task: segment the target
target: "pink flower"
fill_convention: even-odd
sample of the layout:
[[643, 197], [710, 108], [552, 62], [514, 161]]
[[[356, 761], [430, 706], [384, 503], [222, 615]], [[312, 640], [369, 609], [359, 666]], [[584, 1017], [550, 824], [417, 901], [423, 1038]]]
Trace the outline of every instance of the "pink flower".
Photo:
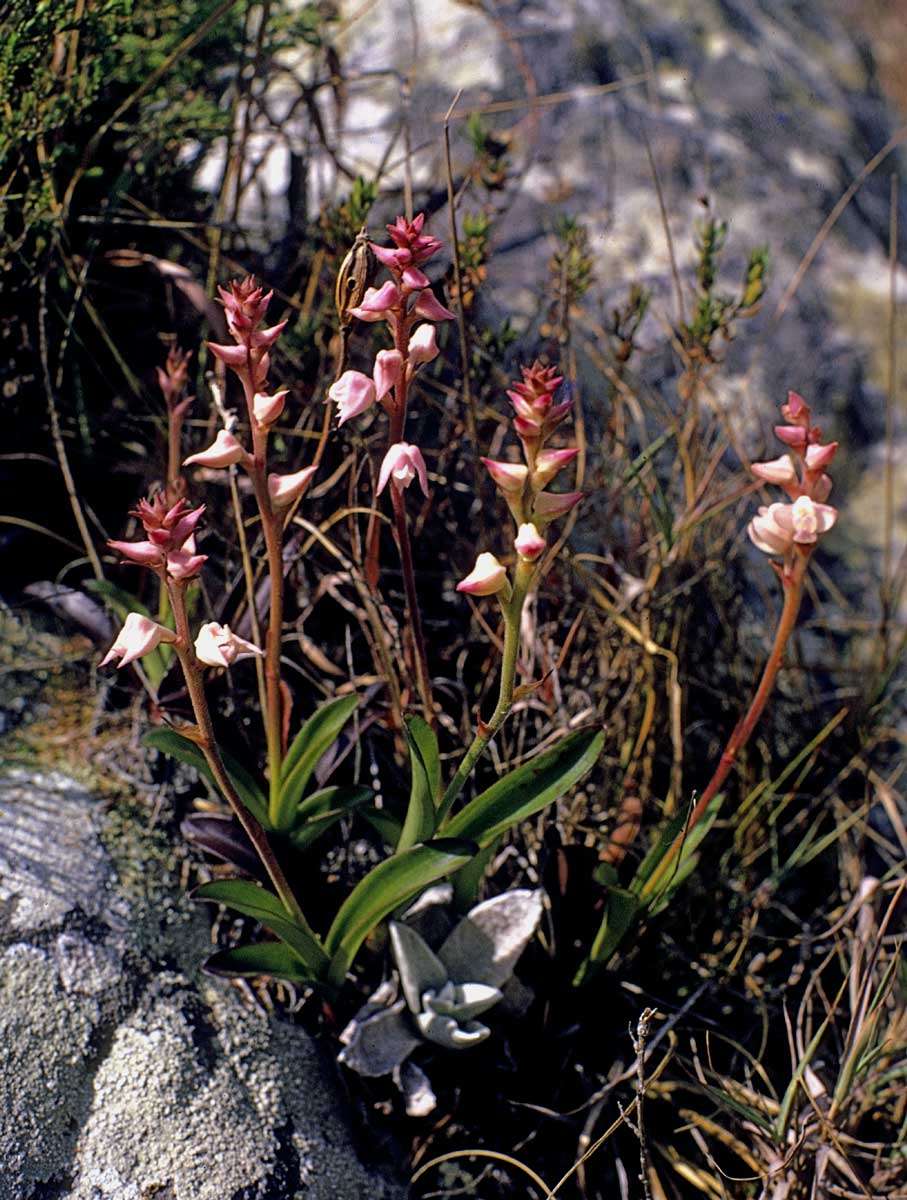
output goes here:
[[481, 461], [488, 471], [496, 485], [505, 496], [518, 496], [522, 495], [528, 476], [529, 471], [527, 465], [499, 461], [482, 457]]
[[238, 462], [245, 457], [246, 453], [240, 442], [229, 431], [222, 429], [218, 433], [213, 444], [205, 450], [188, 457], [182, 462], [184, 466], [196, 463], [203, 466], [213, 468], [225, 468]]
[[404, 286], [414, 291], [424, 289], [430, 287], [430, 280], [418, 267], [410, 266], [402, 271], [401, 280]]
[[195, 642], [195, 651], [197, 659], [205, 665], [227, 668], [239, 659], [252, 656], [263, 656], [263, 651], [250, 642], [233, 633], [227, 625], [221, 625], [215, 622], [210, 622], [202, 625]]
[[317, 466], [310, 466], [295, 473], [284, 475], [272, 473], [267, 476], [267, 486], [272, 505], [276, 509], [287, 507], [295, 501], [305, 490], [309, 482], [318, 470]]
[[542, 492], [536, 497], [532, 516], [535, 523], [542, 528], [552, 521], [568, 513], [583, 497], [583, 492], [576, 492], [555, 494]]
[[779, 511], [790, 507], [782, 503], [776, 503], [769, 506], [761, 506], [747, 526], [749, 536], [756, 547], [766, 553], [773, 555], [786, 555], [792, 546], [793, 539], [790, 533], [778, 523], [776, 518]]
[[339, 425], [367, 410], [376, 401], [376, 391], [374, 381], [359, 371], [348, 370], [332, 385], [328, 392], [328, 398], [337, 404]]
[[802, 453], [806, 449], [809, 439], [809, 433], [807, 429], [798, 425], [779, 425], [774, 427], [774, 431], [779, 440]]
[[509, 586], [506, 569], [490, 551], [478, 554], [474, 568], [466, 577], [457, 584], [457, 591], [479, 596], [492, 595], [506, 590]]
[[109, 540], [106, 545], [128, 560], [143, 565], [160, 564], [163, 560], [163, 553], [162, 548], [150, 541], [141, 541], [133, 543], [125, 541]]
[[282, 413], [285, 405], [285, 398], [289, 393], [289, 389], [282, 389], [270, 395], [264, 393], [256, 392], [253, 399], [253, 417], [260, 428], [268, 427], [276, 421]]
[[785, 454], [772, 461], [752, 463], [751, 468], [752, 474], [765, 482], [787, 487], [797, 484], [798, 480], [796, 468], [790, 455]]
[[396, 272], [402, 271], [412, 260], [411, 252], [405, 248], [398, 248], [394, 249], [381, 246], [375, 243], [370, 243], [370, 247], [376, 258], [381, 264]]
[[398, 287], [391, 281], [387, 281], [378, 289], [372, 287], [367, 289], [361, 305], [347, 310], [351, 315], [363, 321], [372, 322], [386, 319], [391, 315], [391, 311], [399, 302], [400, 297]]
[[379, 351], [376, 357], [373, 373], [377, 401], [381, 401], [400, 381], [402, 375], [403, 361], [403, 355], [399, 350], [392, 349]]
[[391, 479], [398, 491], [403, 491], [417, 477], [423, 493], [428, 496], [427, 472], [423, 457], [418, 447], [404, 442], [400, 442], [390, 447], [384, 459], [380, 470], [376, 494], [380, 494]]
[[808, 427], [811, 417], [811, 410], [801, 395], [793, 391], [789, 391], [786, 404], [781, 405], [781, 413], [785, 420], [791, 423]]
[[208, 348], [218, 359], [234, 369], [240, 369], [246, 366], [248, 362], [248, 349], [243, 345], [230, 345], [207, 342]]
[[543, 451], [537, 456], [533, 482], [535, 486], [542, 488], [547, 485], [563, 467], [567, 465], [575, 459], [580, 451], [576, 448]]
[[120, 668], [149, 653], [163, 642], [172, 643], [177, 640], [175, 633], [146, 616], [131, 611], [127, 616], [123, 626], [115, 641], [100, 665], [104, 666], [117, 659], [117, 667]]
[[414, 364], [430, 363], [439, 353], [435, 326], [428, 324], [423, 324], [417, 328], [410, 338], [408, 346], [408, 354], [410, 362]]
[[207, 560], [207, 555], [196, 554], [193, 549], [184, 548], [168, 553], [166, 561], [167, 574], [174, 579], [184, 581], [196, 577]]
[[839, 443], [835, 442], [825, 445], [814, 444], [806, 447], [805, 460], [807, 469], [811, 471], [821, 471], [832, 462], [838, 449]]
[[812, 498], [819, 503], [823, 502], [827, 499], [831, 492], [833, 485], [832, 479], [826, 474], [824, 474], [811, 486]]
[[517, 536], [514, 542], [514, 546], [519, 556], [529, 562], [535, 561], [544, 551], [546, 544], [545, 540], [533, 523], [524, 523], [519, 526]]
[[816, 503], [809, 496], [801, 496], [791, 505], [772, 505], [774, 523], [798, 544], [814, 544], [819, 536], [833, 527], [837, 519], [837, 511], [834, 507], [821, 503]]
[[288, 322], [285, 320], [275, 325], [264, 330], [253, 332], [251, 335], [251, 345], [257, 349], [266, 348], [270, 348], [277, 340]]
[[413, 311], [419, 316], [429, 321], [455, 320], [455, 314], [440, 303], [430, 289], [426, 288], [420, 294]]

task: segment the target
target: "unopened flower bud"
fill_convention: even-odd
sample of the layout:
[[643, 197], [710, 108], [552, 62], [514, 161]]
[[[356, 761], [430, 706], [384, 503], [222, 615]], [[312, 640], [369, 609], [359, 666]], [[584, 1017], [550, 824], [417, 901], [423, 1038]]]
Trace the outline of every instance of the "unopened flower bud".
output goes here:
[[457, 591], [480, 596], [497, 594], [508, 589], [509, 585], [506, 569], [491, 552], [479, 553], [473, 571], [457, 584]]
[[233, 633], [227, 625], [221, 625], [216, 622], [208, 622], [201, 627], [195, 642], [195, 653], [198, 660], [206, 665], [227, 668], [239, 659], [252, 656], [263, 656], [263, 651], [253, 644]]
[[499, 461], [482, 457], [481, 461], [488, 471], [494, 482], [503, 494], [509, 497], [522, 495], [528, 477], [529, 471], [527, 465]]
[[188, 457], [183, 462], [184, 467], [195, 463], [210, 468], [224, 468], [237, 463], [245, 456], [245, 451], [241, 444], [232, 433], [223, 429], [218, 432], [213, 444], [206, 449]]
[[531, 523], [520, 524], [514, 546], [519, 556], [526, 561], [533, 562], [543, 553], [546, 545], [545, 539], [539, 532], [535, 525]]
[[429, 324], [419, 325], [410, 338], [408, 346], [408, 354], [410, 362], [414, 364], [430, 363], [438, 355], [439, 351], [435, 326]]
[[376, 357], [373, 373], [376, 395], [376, 400], [380, 402], [400, 381], [402, 373], [403, 361], [403, 355], [398, 349], [380, 350]]
[[253, 400], [253, 414], [256, 422], [261, 429], [271, 425], [279, 418], [283, 411], [286, 397], [289, 393], [289, 389], [282, 389], [272, 394], [256, 393]]
[[779, 440], [802, 453], [806, 449], [809, 439], [809, 434], [807, 429], [798, 425], [779, 425], [774, 427], [774, 431]]
[[537, 456], [536, 463], [536, 468], [533, 474], [533, 482], [536, 487], [543, 488], [551, 481], [562, 468], [574, 460], [580, 451], [576, 448], [544, 451]]
[[455, 320], [455, 314], [440, 303], [429, 288], [425, 288], [420, 294], [414, 308], [415, 313], [427, 321]]
[[267, 486], [272, 505], [276, 509], [287, 507], [295, 501], [305, 490], [309, 482], [318, 470], [317, 466], [310, 466], [292, 474], [284, 475], [272, 473], [267, 476]]
[[399, 291], [396, 285], [391, 281], [387, 281], [379, 288], [368, 287], [361, 305], [347, 309], [349, 314], [365, 322], [374, 322], [386, 319], [392, 310], [399, 302]]
[[785, 454], [772, 461], [752, 463], [750, 468], [753, 475], [765, 482], [787, 487], [796, 484], [798, 480], [796, 468], [790, 455]]
[[534, 522], [538, 527], [542, 528], [552, 521], [570, 512], [583, 497], [583, 493], [578, 491], [569, 493], [547, 493], [543, 492], [536, 496], [533, 509], [532, 518]]
[[124, 624], [112, 646], [100, 664], [104, 666], [116, 659], [118, 669], [149, 653], [163, 642], [172, 643], [177, 640], [174, 632], [143, 615], [131, 611], [126, 618]]
[[834, 442], [825, 445], [815, 444], [808, 446], [805, 453], [806, 468], [811, 471], [823, 470], [832, 463], [838, 449], [838, 443]]

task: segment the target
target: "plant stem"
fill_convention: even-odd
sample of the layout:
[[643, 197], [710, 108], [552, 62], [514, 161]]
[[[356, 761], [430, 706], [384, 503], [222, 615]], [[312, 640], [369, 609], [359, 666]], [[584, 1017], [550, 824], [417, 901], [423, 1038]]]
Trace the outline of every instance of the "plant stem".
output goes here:
[[490, 719], [487, 723], [480, 721], [478, 729], [443, 797], [438, 814], [437, 827], [440, 829], [453, 804], [460, 794], [475, 765], [510, 713], [513, 702], [523, 606], [534, 574], [534, 565], [519, 558], [516, 570], [512, 595], [502, 606], [505, 622], [505, 635], [502, 659], [498, 701]]
[[167, 585], [178, 639], [174, 647], [182, 668], [198, 730], [193, 739], [202, 751], [215, 780], [260, 858], [280, 900], [293, 920], [308, 933], [315, 936], [304, 916], [286, 877], [271, 846], [264, 828], [242, 803], [225, 768], [216, 743], [212, 722], [202, 679], [192, 648], [185, 603], [184, 586], [167, 580]]
[[746, 746], [762, 714], [774, 687], [789, 639], [794, 629], [801, 605], [804, 585], [809, 559], [808, 553], [798, 552], [790, 572], [782, 577], [784, 588], [784, 601], [773, 644], [756, 692], [744, 717], [738, 722], [727, 743], [712, 777], [692, 809], [684, 827], [640, 892], [643, 897], [650, 896], [656, 891], [667, 870], [677, 856], [685, 840], [703, 817], [735, 764], [740, 751]]

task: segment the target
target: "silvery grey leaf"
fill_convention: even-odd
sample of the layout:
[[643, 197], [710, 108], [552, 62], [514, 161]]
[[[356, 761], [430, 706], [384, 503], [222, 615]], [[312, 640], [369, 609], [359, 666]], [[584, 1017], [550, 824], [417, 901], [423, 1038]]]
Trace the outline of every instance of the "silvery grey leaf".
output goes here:
[[419, 1043], [406, 1018], [406, 1008], [403, 999], [392, 1002], [389, 1006], [375, 997], [391, 998], [396, 995], [396, 985], [383, 984], [344, 1029], [339, 1038], [344, 1047], [338, 1056], [339, 1061], [362, 1076], [375, 1077], [388, 1074], [395, 1070]]
[[543, 894], [541, 890], [516, 889], [502, 894], [476, 906], [459, 923], [437, 953], [450, 978], [458, 982], [477, 982], [500, 988], [511, 975], [517, 961], [537, 928], [543, 909]]
[[437, 1101], [429, 1079], [423, 1070], [410, 1060], [394, 1069], [394, 1080], [403, 1095], [407, 1114], [412, 1117], [425, 1117], [435, 1110]]
[[390, 922], [390, 939], [392, 951], [399, 970], [402, 989], [407, 1003], [413, 1013], [418, 1013], [421, 1007], [422, 994], [426, 991], [439, 991], [448, 980], [447, 972], [439, 959], [417, 932], [398, 922]]
[[495, 1005], [502, 997], [501, 991], [488, 985], [475, 983], [461, 985], [449, 984], [438, 993], [427, 992], [423, 996], [422, 1010], [452, 1016], [460, 1023], [468, 1021]]
[[490, 1030], [479, 1022], [471, 1021], [460, 1024], [454, 1018], [428, 1011], [416, 1015], [416, 1022], [425, 1039], [452, 1050], [467, 1049], [485, 1040], [490, 1035]]

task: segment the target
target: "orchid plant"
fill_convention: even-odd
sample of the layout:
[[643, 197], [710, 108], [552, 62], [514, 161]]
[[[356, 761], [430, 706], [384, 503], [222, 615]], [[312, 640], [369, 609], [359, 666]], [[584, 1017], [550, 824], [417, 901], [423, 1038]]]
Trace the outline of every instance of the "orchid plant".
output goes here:
[[780, 487], [788, 499], [760, 507], [746, 528], [753, 545], [766, 554], [783, 590], [783, 602], [769, 656], [748, 709], [733, 730], [709, 782], [687, 812], [670, 821], [640, 865], [628, 889], [618, 886], [616, 872], [610, 865], [604, 868], [603, 880], [608, 889], [605, 915], [589, 955], [576, 975], [577, 984], [586, 981], [613, 955], [641, 913], [661, 910], [695, 868], [700, 845], [718, 811], [722, 799], [721, 790], [756, 727], [770, 697], [800, 610], [809, 566], [821, 538], [837, 523], [837, 509], [827, 503], [833, 484], [827, 470], [837, 454], [838, 442], [823, 443], [821, 429], [813, 425], [811, 408], [801, 395], [791, 391], [781, 409], [783, 423], [775, 426], [775, 435], [789, 450], [774, 460], [754, 463], [749, 467], [757, 482]]
[[[263, 541], [270, 594], [263, 648], [216, 621], [206, 621], [193, 633], [187, 594], [208, 560], [197, 544], [205, 505], [193, 508], [175, 486], [139, 503], [134, 513], [145, 534], [140, 540], [109, 543], [124, 560], [154, 571], [168, 600], [170, 621], [131, 611], [104, 661], [121, 667], [170, 647], [180, 664], [195, 721], [152, 732], [146, 742], [198, 767], [226, 800], [244, 835], [238, 840], [207, 826], [195, 839], [266, 881], [267, 887], [242, 877], [204, 883], [194, 895], [256, 918], [278, 939], [219, 952], [208, 965], [230, 974], [270, 974], [335, 990], [343, 985], [359, 950], [371, 930], [428, 886], [480, 863], [505, 832], [559, 797], [590, 769], [600, 752], [604, 736], [597, 730], [577, 730], [454, 810], [481, 754], [513, 708], [522, 608], [541, 571], [547, 526], [578, 503], [579, 493], [553, 494], [544, 489], [578, 451], [546, 445], [571, 408], [570, 401], [553, 401], [561, 378], [536, 363], [510, 391], [524, 463], [484, 461], [516, 520], [511, 569], [486, 550], [458, 589], [474, 596], [496, 596], [506, 625], [499, 698], [489, 723], [480, 723], [449, 784], [444, 786], [404, 496], [414, 479], [427, 495], [430, 482], [421, 449], [404, 439], [410, 388], [418, 368], [439, 355], [435, 323], [454, 316], [435, 297], [421, 268], [442, 246], [425, 232], [422, 215], [387, 226], [394, 246], [369, 248], [392, 276], [378, 288], [365, 288], [365, 271], [354, 272], [352, 291], [340, 298], [343, 329], [353, 320], [387, 324], [394, 346], [378, 352], [371, 375], [344, 369], [329, 391], [342, 424], [379, 403], [389, 416], [387, 449], [377, 474], [376, 501], [390, 489], [423, 715], [405, 722], [412, 783], [403, 821], [368, 809], [369, 789], [325, 787], [309, 792], [316, 768], [358, 706], [355, 695], [339, 695], [314, 712], [288, 745], [291, 695], [281, 676], [285, 532], [318, 467], [313, 464], [287, 474], [271, 469], [268, 436], [285, 408], [290, 389], [270, 384], [271, 353], [287, 322], [264, 326], [271, 297], [251, 277], [219, 290], [233, 344], [209, 343], [209, 349], [237, 378], [245, 401], [245, 442], [240, 424], [218, 404], [224, 423], [211, 445], [184, 458], [183, 465], [245, 472], [251, 484]], [[316, 930], [302, 910], [294, 880], [294, 850], [303, 849], [343, 814], [359, 806], [370, 816], [392, 852], [353, 887], [326, 931]], [[266, 757], [266, 787], [226, 754], [217, 743], [206, 687], [205, 668], [224, 669], [247, 657], [260, 664], [263, 675], [262, 716]], [[173, 359], [163, 377], [174, 392], [186, 361]]]

